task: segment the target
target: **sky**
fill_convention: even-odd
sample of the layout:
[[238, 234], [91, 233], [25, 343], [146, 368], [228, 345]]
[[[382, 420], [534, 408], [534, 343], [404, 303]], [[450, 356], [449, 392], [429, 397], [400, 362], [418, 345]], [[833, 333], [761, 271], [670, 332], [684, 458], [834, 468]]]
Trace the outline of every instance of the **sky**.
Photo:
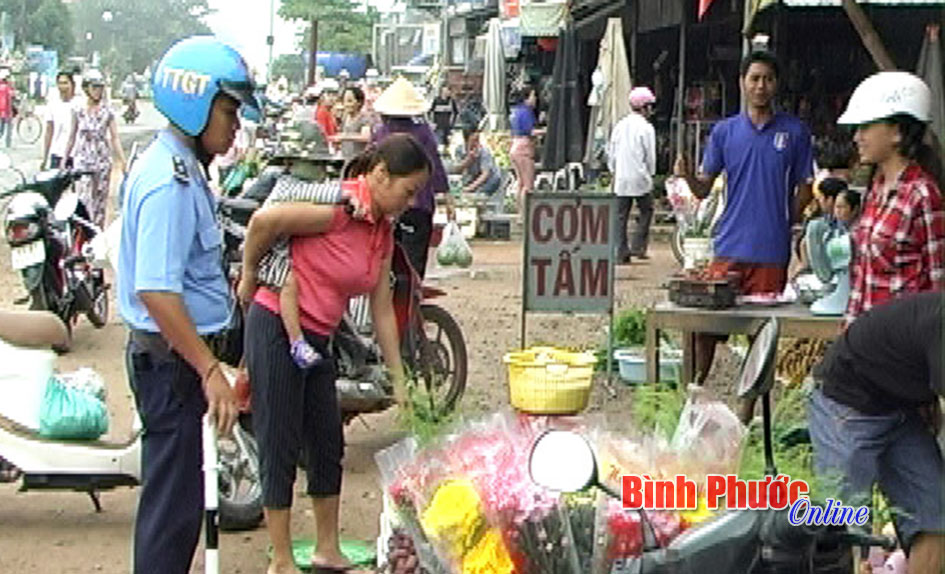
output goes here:
[[[250, 66], [256, 68], [264, 76], [268, 60], [269, 50], [266, 41], [270, 28], [270, 2], [265, 0], [209, 0], [209, 6], [217, 12], [206, 19], [206, 23], [216, 35], [240, 51]], [[275, 14], [275, 40], [273, 52], [274, 57], [284, 53], [297, 53], [296, 31], [302, 23], [295, 24], [282, 20]], [[274, 0], [275, 7], [278, 12], [279, 0]]]

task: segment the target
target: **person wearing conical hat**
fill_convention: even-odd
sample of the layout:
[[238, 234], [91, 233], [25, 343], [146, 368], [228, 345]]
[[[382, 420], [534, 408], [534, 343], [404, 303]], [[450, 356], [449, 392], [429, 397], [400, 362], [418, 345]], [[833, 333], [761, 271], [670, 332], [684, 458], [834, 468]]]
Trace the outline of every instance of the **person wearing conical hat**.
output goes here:
[[395, 239], [404, 249], [412, 265], [420, 276], [424, 277], [432, 230], [436, 194], [446, 194], [448, 209], [452, 212], [447, 175], [438, 152], [436, 136], [424, 117], [430, 107], [410, 82], [402, 77], [394, 81], [374, 102], [374, 111], [380, 115], [382, 121], [372, 136], [372, 141], [377, 144], [393, 133], [404, 133], [413, 136], [423, 147], [433, 168], [431, 175], [426, 184], [416, 195], [412, 207], [401, 215], [395, 229]]

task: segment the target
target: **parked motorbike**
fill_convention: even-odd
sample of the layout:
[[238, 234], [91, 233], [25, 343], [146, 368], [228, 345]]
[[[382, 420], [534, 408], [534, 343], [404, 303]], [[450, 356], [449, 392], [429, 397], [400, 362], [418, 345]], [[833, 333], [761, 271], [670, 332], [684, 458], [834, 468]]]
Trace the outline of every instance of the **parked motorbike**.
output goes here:
[[[0, 198], [12, 196], [4, 215], [4, 234], [11, 248], [12, 269], [21, 273], [28, 296], [16, 303], [30, 303], [30, 310], [50, 310], [61, 319], [70, 331], [82, 313], [97, 328], [102, 328], [108, 320], [108, 289], [102, 267], [96, 264], [90, 241], [103, 231], [90, 221], [84, 207], [70, 188], [75, 181], [91, 172], [69, 169], [42, 171], [28, 183], [21, 171], [13, 169], [21, 177], [21, 183], [12, 189], [0, 194]], [[0, 171], [13, 167], [9, 156], [0, 153]], [[68, 351], [69, 344], [56, 347], [59, 352]]]
[[[38, 432], [0, 414], [0, 458], [19, 471], [22, 491], [37, 490], [70, 490], [88, 493], [98, 513], [102, 508], [98, 493], [124, 486], [132, 488], [141, 482], [141, 422], [135, 415], [134, 436], [124, 443], [105, 443], [100, 441], [54, 440], [41, 437]], [[241, 416], [240, 424], [234, 425], [232, 436], [217, 438], [218, 461], [217, 466], [219, 501], [219, 528], [226, 530], [252, 529], [259, 525], [263, 516], [261, 487], [259, 481], [256, 443]], [[36, 344], [34, 333], [30, 339], [17, 340], [8, 336], [8, 356], [0, 356], [0, 360], [9, 365], [24, 364], [16, 345]], [[47, 313], [37, 313], [30, 319], [34, 332], [42, 322], [60, 322], [57, 318]], [[48, 329], [47, 346], [61, 338], [60, 327]], [[28, 372], [31, 367], [23, 365]]]
[[[426, 394], [430, 416], [437, 417], [452, 411], [465, 390], [467, 374], [467, 352], [461, 328], [448, 312], [429, 301], [446, 295], [444, 291], [423, 284], [403, 250], [398, 245], [394, 252], [391, 275], [393, 299], [405, 368], [418, 380]], [[347, 423], [358, 415], [383, 411], [394, 405], [393, 388], [386, 375], [380, 351], [367, 320], [367, 298], [360, 298], [353, 301], [332, 339], [330, 351], [339, 375], [336, 383], [343, 420]], [[257, 185], [249, 187], [241, 197], [220, 199], [220, 216], [224, 231], [225, 261], [234, 285], [238, 280], [242, 256], [242, 244], [249, 219], [272, 190]], [[223, 360], [236, 364], [242, 354], [242, 322], [238, 319], [231, 330]]]
[[[880, 546], [893, 549], [896, 543], [888, 537], [872, 535], [849, 527], [793, 526], [788, 520], [788, 510], [736, 510], [726, 512], [699, 526], [686, 531], [664, 547], [659, 547], [652, 527], [643, 510], [640, 515], [644, 534], [644, 553], [620, 571], [642, 574], [682, 574], [712, 572], [763, 574], [774, 573], [811, 574], [853, 573], [852, 546]], [[599, 479], [594, 451], [584, 438], [570, 431], [550, 430], [537, 439], [532, 449], [530, 460], [530, 474], [536, 483], [555, 491], [575, 492], [596, 486], [612, 497], [620, 499], [620, 494]], [[766, 475], [777, 476], [773, 457], [769, 395], [774, 379], [773, 375], [779, 328], [777, 319], [769, 319], [760, 331], [748, 354], [737, 387], [739, 398], [762, 398]]]

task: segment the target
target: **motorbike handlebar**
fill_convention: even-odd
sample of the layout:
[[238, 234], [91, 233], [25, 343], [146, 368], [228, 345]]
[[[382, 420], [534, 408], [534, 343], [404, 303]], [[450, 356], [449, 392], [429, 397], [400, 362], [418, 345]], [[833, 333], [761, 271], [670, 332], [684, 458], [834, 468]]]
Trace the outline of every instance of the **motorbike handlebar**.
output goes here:
[[831, 531], [824, 536], [825, 539], [847, 546], [858, 546], [881, 547], [888, 551], [896, 550], [896, 542], [893, 538], [882, 535], [875, 535], [861, 531], [848, 528], [844, 530]]

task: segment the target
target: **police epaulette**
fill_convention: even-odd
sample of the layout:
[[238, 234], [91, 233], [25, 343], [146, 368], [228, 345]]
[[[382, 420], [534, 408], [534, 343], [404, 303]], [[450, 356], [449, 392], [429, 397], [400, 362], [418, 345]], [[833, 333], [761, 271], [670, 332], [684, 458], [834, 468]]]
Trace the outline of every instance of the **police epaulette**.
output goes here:
[[174, 178], [181, 183], [186, 184], [190, 184], [190, 177], [185, 160], [179, 156], [173, 156], [173, 162]]

